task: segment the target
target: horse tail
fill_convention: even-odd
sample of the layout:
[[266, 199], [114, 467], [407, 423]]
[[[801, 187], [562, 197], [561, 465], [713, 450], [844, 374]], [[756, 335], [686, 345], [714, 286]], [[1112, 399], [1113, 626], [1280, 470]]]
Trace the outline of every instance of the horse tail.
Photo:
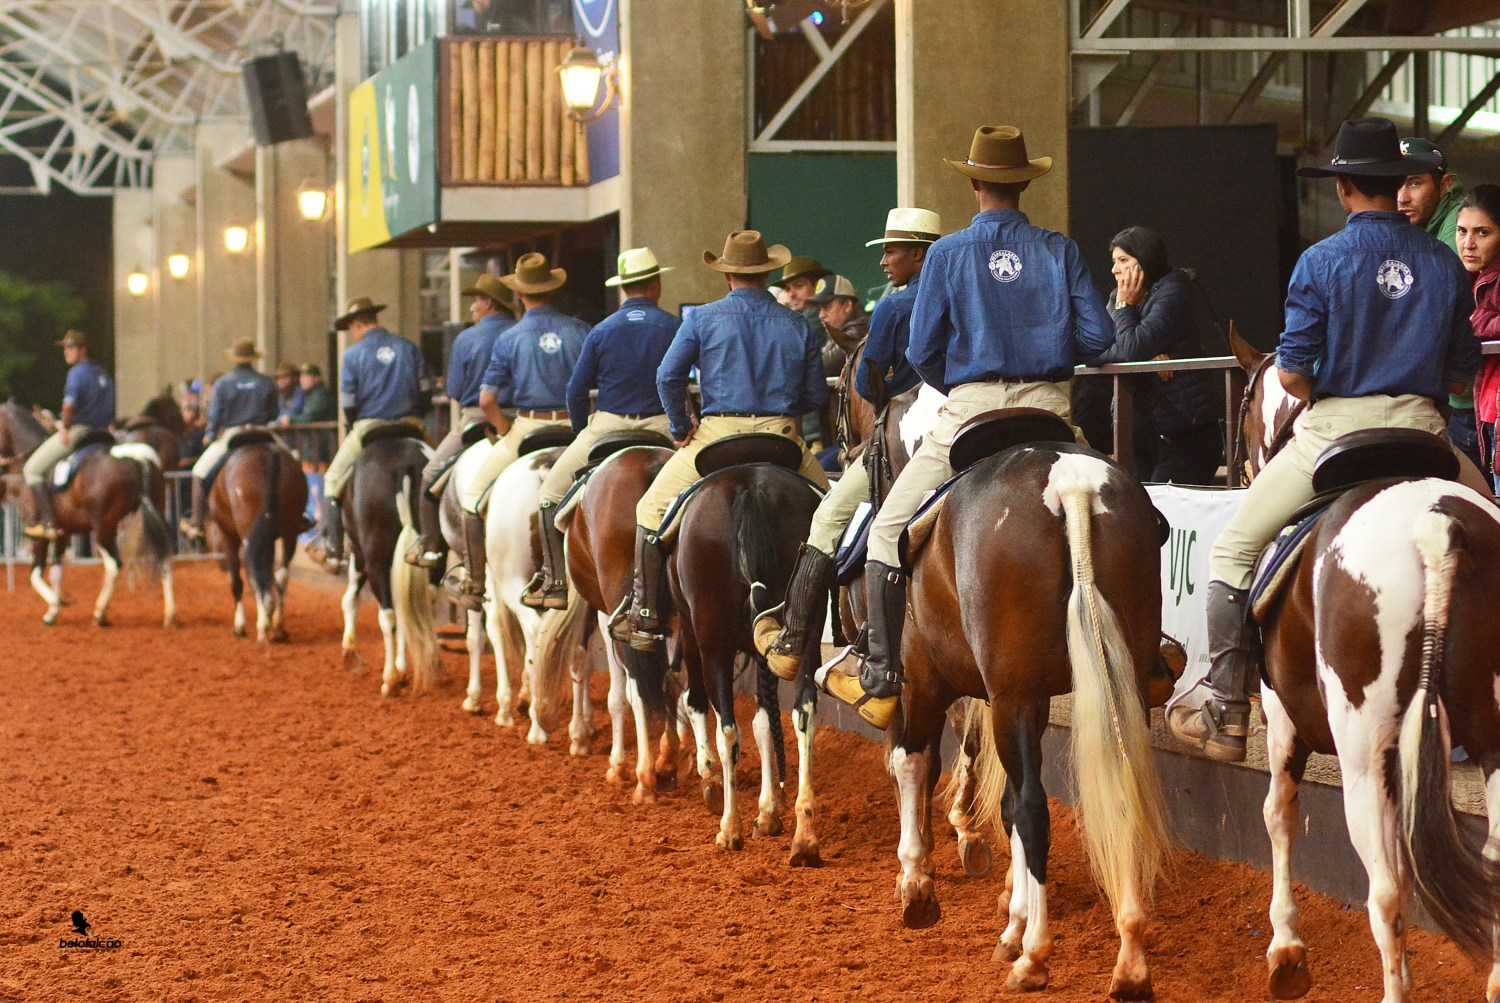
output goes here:
[[1460, 838], [1450, 798], [1449, 771], [1451, 744], [1439, 677], [1446, 663], [1448, 622], [1458, 558], [1453, 541], [1453, 520], [1447, 515], [1429, 511], [1417, 516], [1413, 537], [1424, 573], [1421, 666], [1417, 687], [1402, 718], [1399, 739], [1401, 840], [1403, 853], [1419, 899], [1444, 933], [1476, 959], [1488, 957], [1492, 948], [1490, 933], [1500, 915], [1500, 848], [1491, 843], [1484, 855], [1477, 854]]
[[405, 639], [413, 681], [417, 692], [445, 681], [443, 667], [437, 655], [437, 641], [434, 608], [430, 591], [431, 585], [427, 572], [408, 563], [404, 555], [417, 544], [419, 535], [413, 515], [417, 508], [416, 493], [420, 480], [407, 471], [403, 476], [395, 497], [395, 504], [401, 527], [394, 550], [391, 569], [391, 592], [398, 630]]
[[141, 444], [123, 444], [112, 447], [112, 454], [136, 464], [140, 474], [141, 484], [138, 506], [122, 521], [120, 547], [122, 560], [131, 569], [144, 571], [148, 577], [158, 577], [173, 553], [172, 538], [165, 521], [153, 500], [156, 487], [162, 476], [159, 459], [151, 447]]
[[272, 446], [263, 450], [266, 456], [264, 491], [262, 508], [251, 527], [245, 542], [245, 564], [252, 587], [259, 596], [270, 596], [275, 588], [275, 552], [279, 526], [280, 450]]
[[1072, 670], [1073, 696], [1071, 737], [1081, 823], [1094, 877], [1116, 907], [1131, 887], [1148, 906], [1171, 844], [1159, 778], [1156, 773], [1144, 703], [1139, 697], [1133, 658], [1116, 614], [1096, 582], [1093, 560], [1091, 513], [1098, 491], [1088, 478], [1061, 471], [1057, 488], [1065, 519], [1073, 582], [1067, 609], [1067, 647]]
[[749, 589], [752, 615], [758, 615], [779, 601], [779, 597], [771, 592], [770, 583], [777, 579], [784, 563], [775, 532], [777, 517], [773, 504], [762, 486], [753, 485], [736, 496], [732, 506], [732, 519], [734, 530], [735, 565], [742, 581]]
[[[999, 832], [1003, 822], [1002, 802], [1007, 782], [1007, 775], [995, 744], [994, 722], [990, 704], [984, 700], [970, 698], [966, 701], [962, 732], [959, 736], [959, 756], [951, 773], [949, 787], [944, 791], [951, 806], [958, 796], [963, 778], [959, 765], [966, 765], [974, 784], [970, 817], [975, 828], [993, 824]], [[964, 749], [968, 736], [977, 732], [977, 752], [969, 760]]]
[[570, 681], [572, 669], [587, 626], [590, 607], [578, 588], [569, 588], [567, 607], [561, 610], [552, 609], [541, 611], [534, 649], [534, 689], [532, 697], [547, 720], [552, 721], [563, 703], [566, 684]]

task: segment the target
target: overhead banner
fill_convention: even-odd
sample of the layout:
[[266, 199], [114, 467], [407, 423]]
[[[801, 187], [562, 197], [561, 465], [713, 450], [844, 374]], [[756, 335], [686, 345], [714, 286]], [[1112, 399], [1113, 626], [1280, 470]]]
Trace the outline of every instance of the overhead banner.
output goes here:
[[366, 250], [439, 220], [440, 201], [436, 162], [437, 137], [435, 92], [438, 62], [437, 40], [423, 44], [352, 90], [349, 102], [348, 234], [350, 251]]

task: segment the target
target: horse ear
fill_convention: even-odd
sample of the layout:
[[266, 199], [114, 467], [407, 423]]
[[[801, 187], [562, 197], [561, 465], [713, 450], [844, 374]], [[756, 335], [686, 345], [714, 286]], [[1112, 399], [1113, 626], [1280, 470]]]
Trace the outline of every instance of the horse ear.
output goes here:
[[1248, 374], [1253, 372], [1265, 357], [1264, 353], [1259, 352], [1238, 333], [1235, 322], [1231, 320], [1228, 327], [1227, 340], [1233, 354], [1241, 368]]

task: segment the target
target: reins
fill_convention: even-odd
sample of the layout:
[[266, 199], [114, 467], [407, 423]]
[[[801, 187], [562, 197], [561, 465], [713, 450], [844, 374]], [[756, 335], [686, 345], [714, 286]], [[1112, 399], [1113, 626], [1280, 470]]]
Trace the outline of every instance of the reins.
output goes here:
[[[1266, 369], [1275, 362], [1275, 354], [1271, 353], [1264, 356], [1251, 373], [1239, 405], [1237, 416], [1237, 434], [1235, 438], [1235, 448], [1231, 457], [1232, 469], [1248, 463], [1249, 457], [1244, 431], [1252, 401]], [[1307, 406], [1307, 401], [1298, 401], [1288, 414], [1273, 430], [1267, 446], [1267, 459], [1274, 457], [1293, 438], [1295, 421]]]

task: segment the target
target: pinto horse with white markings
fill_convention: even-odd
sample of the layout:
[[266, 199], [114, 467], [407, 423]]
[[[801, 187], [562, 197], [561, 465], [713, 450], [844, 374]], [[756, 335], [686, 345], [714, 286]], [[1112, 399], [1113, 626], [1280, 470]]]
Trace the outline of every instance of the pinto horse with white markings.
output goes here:
[[[1369, 921], [1382, 958], [1384, 1003], [1407, 1001], [1411, 989], [1405, 946], [1408, 904], [1413, 892], [1442, 931], [1490, 969], [1485, 999], [1500, 1002], [1500, 775], [1500, 697], [1494, 652], [1500, 651], [1500, 622], [1492, 606], [1500, 588], [1500, 511], [1484, 496], [1451, 480], [1427, 478], [1384, 478], [1355, 486], [1338, 497], [1313, 529], [1280, 595], [1270, 597], [1261, 619], [1267, 685], [1261, 690], [1271, 779], [1264, 811], [1273, 860], [1272, 937], [1267, 952], [1270, 996], [1281, 999], [1301, 998], [1312, 986], [1291, 883], [1291, 853], [1299, 822], [1298, 790], [1310, 752], [1337, 755], [1341, 767], [1347, 828], [1369, 877]], [[1240, 414], [1247, 466], [1252, 477], [1285, 440], [1278, 432], [1291, 406], [1277, 402], [1280, 386], [1273, 362], [1232, 335], [1230, 344], [1251, 378]], [[1460, 743], [1484, 773], [1490, 835], [1482, 853], [1460, 837], [1449, 791], [1450, 750]]]
[[303, 529], [309, 487], [295, 456], [274, 440], [268, 431], [254, 430], [235, 436], [210, 494], [210, 515], [223, 538], [225, 559], [234, 603], [234, 636], [245, 637], [246, 629], [241, 572], [242, 553], [257, 603], [257, 642], [285, 642], [285, 591], [298, 536]]

